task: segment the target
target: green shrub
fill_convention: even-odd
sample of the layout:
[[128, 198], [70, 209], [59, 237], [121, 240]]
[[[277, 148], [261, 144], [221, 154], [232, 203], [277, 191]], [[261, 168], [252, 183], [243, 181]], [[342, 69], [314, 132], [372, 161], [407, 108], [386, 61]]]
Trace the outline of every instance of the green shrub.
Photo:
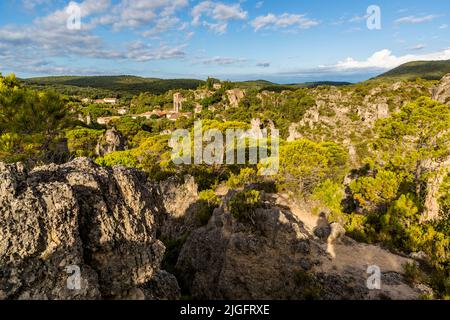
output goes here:
[[141, 167], [139, 162], [137, 158], [133, 155], [131, 150], [126, 150], [128, 151], [118, 151], [108, 154], [103, 157], [100, 157], [96, 159], [96, 163], [102, 166], [122, 166], [134, 168], [139, 168]]
[[350, 188], [354, 198], [358, 205], [360, 207], [367, 212], [371, 212], [379, 210], [386, 210], [388, 204], [397, 197], [398, 190], [400, 186], [401, 179], [393, 172], [384, 170], [380, 170], [375, 177], [362, 177], [351, 183]]
[[406, 281], [412, 285], [415, 284], [419, 283], [423, 281], [423, 278], [422, 273], [418, 266], [415, 262], [411, 262], [413, 263], [407, 263], [403, 265], [404, 270], [404, 274]]
[[309, 300], [319, 300], [322, 296], [322, 287], [311, 273], [307, 271], [303, 270], [297, 270], [294, 275], [294, 283], [301, 293], [299, 298]]
[[176, 265], [180, 253], [183, 246], [188, 238], [189, 234], [186, 234], [177, 239], [172, 239], [166, 238], [160, 239], [164, 244], [166, 248], [164, 256], [162, 263], [162, 268], [167, 271], [173, 274], [177, 274]]
[[[441, 217], [445, 220], [450, 224], [450, 180], [450, 173], [444, 180], [444, 181], [440, 188], [440, 195], [439, 201]], [[450, 234], [450, 225], [447, 229], [448, 231], [449, 236]]]
[[104, 132], [103, 130], [97, 130], [81, 127], [77, 127], [67, 131], [66, 135], [68, 146], [70, 152], [77, 157], [88, 157], [93, 158], [96, 156], [95, 152], [97, 144], [100, 138]]
[[221, 202], [220, 198], [216, 195], [215, 191], [211, 189], [207, 190], [205, 190], [199, 193], [199, 199], [208, 203], [208, 205], [215, 206], [215, 207], [219, 206]]
[[221, 202], [220, 198], [216, 194], [214, 190], [209, 189], [204, 191], [200, 192], [199, 197], [199, 201], [198, 201], [195, 213], [195, 218], [198, 225], [202, 226], [206, 225], [209, 221], [215, 209], [220, 206]]
[[363, 215], [355, 214], [351, 214], [346, 217], [346, 221], [345, 228], [348, 235], [354, 239], [360, 242], [372, 243], [374, 240], [374, 234], [376, 234], [376, 230], [368, 223], [370, 217]]
[[335, 143], [326, 142], [318, 143], [305, 139], [302, 139], [287, 143], [281, 146], [280, 151], [280, 170], [277, 179], [282, 187], [288, 189], [304, 194], [302, 195], [310, 194], [318, 184], [327, 179], [337, 182], [341, 182], [344, 177], [347, 170], [348, 152], [341, 146]]
[[248, 190], [239, 192], [232, 196], [229, 202], [229, 206], [232, 216], [240, 222], [245, 223], [254, 223], [254, 216], [256, 209], [261, 208], [262, 206], [262, 201], [261, 192], [254, 190]]
[[245, 168], [240, 171], [239, 175], [234, 175], [233, 173], [227, 182], [227, 186], [233, 189], [244, 187], [247, 185], [254, 183], [257, 181], [257, 171], [252, 168]]
[[32, 163], [43, 162], [53, 162], [56, 157], [56, 153], [60, 153], [55, 146], [57, 146], [63, 137], [62, 133], [69, 125], [68, 112], [65, 99], [61, 96], [51, 91], [41, 92], [37, 92], [29, 89], [21, 84], [13, 74], [7, 77], [3, 77], [0, 73], [0, 161], [14, 162], [17, 161], [27, 161]]
[[328, 220], [334, 222], [340, 222], [342, 223], [344, 219], [344, 215], [341, 208], [341, 204], [344, 198], [345, 193], [342, 186], [330, 180], [326, 180], [314, 189], [314, 191], [312, 195], [312, 199], [320, 202], [321, 205], [326, 207], [330, 212], [331, 214]]

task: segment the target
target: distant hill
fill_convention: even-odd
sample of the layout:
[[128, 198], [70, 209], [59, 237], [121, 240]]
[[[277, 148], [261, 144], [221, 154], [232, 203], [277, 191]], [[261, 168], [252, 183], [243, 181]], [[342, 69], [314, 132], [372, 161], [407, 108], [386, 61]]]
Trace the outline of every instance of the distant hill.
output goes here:
[[52, 77], [43, 77], [26, 79], [22, 80], [31, 85], [40, 86], [49, 86], [60, 91], [73, 89], [73, 87], [106, 90], [117, 95], [134, 95], [143, 92], [149, 92], [155, 94], [161, 94], [170, 90], [181, 89], [195, 89], [204, 83], [204, 81], [191, 79], [170, 79], [146, 78], [125, 75], [123, 76], [74, 76]]
[[327, 81], [318, 81], [316, 82], [307, 82], [303, 84], [309, 88], [313, 88], [321, 86], [337, 86], [335, 87], [341, 86], [345, 86], [353, 84], [349, 82], [345, 82]]
[[[102, 97], [106, 96], [128, 98], [143, 92], [148, 92], [154, 94], [162, 94], [170, 90], [187, 89], [195, 89], [206, 83], [202, 80], [188, 79], [169, 79], [149, 78], [127, 75], [121, 75], [119, 76], [56, 76], [31, 78], [22, 80], [27, 84], [37, 89], [50, 88], [67, 95], [77, 95], [93, 97]], [[322, 85], [328, 85], [339, 86], [351, 84], [346, 82], [333, 82], [325, 81], [283, 85], [264, 80], [252, 80], [250, 81], [235, 82], [234, 85], [243, 89], [254, 88], [261, 90], [280, 92], [286, 90], [296, 90], [300, 88], [310, 87], [316, 87]]]
[[338, 86], [351, 85], [351, 83], [347, 82], [320, 81], [318, 82], [310, 82], [294, 84], [279, 84], [264, 80], [255, 80], [251, 81], [236, 82], [235, 85], [243, 89], [248, 88], [257, 88], [264, 92], [264, 90], [269, 91], [279, 92], [286, 91], [294, 91], [300, 88], [314, 88], [320, 86]]
[[236, 83], [234, 84], [243, 89], [248, 88], [253, 88], [258, 87], [256, 88], [261, 88], [269, 86], [276, 85], [276, 84], [269, 81], [263, 80], [251, 80], [249, 81], [234, 82]]
[[411, 62], [404, 64], [377, 77], [374, 79], [389, 79], [410, 80], [414, 80], [418, 78], [429, 80], [439, 80], [446, 74], [450, 73], [450, 60], [444, 60], [442, 61], [419, 61]]

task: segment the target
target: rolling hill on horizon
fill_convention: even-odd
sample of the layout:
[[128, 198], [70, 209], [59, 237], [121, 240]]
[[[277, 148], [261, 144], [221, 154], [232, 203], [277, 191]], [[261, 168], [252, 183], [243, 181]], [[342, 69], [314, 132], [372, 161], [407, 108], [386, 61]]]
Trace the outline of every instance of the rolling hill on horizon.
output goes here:
[[420, 78], [428, 80], [439, 80], [446, 74], [450, 73], [450, 60], [443, 60], [439, 61], [415, 61], [403, 64], [397, 67], [374, 78], [375, 79], [387, 79], [410, 80], [415, 80], [416, 78]]
[[120, 95], [134, 95], [143, 92], [150, 92], [156, 94], [161, 94], [170, 90], [181, 89], [196, 89], [205, 82], [201, 80], [189, 79], [169, 79], [147, 78], [125, 75], [119, 76], [56, 76], [21, 79], [28, 84], [38, 86], [50, 86], [57, 90], [65, 86], [67, 89], [76, 87], [81, 88], [90, 88], [111, 91], [111, 94]]
[[[70, 94], [78, 92], [89, 93], [94, 90], [102, 95], [130, 96], [145, 92], [156, 94], [162, 94], [170, 90], [185, 89], [196, 89], [201, 85], [205, 84], [205, 80], [191, 79], [169, 79], [151, 78], [129, 75], [117, 75], [113, 76], [58, 76], [38, 77], [23, 79], [21, 80], [29, 85], [37, 87], [50, 87], [58, 91]], [[407, 63], [400, 66], [369, 80], [414, 80], [418, 78], [429, 80], [440, 80], [445, 74], [450, 73], [450, 60], [444, 60], [442, 61], [416, 61]], [[280, 84], [265, 80], [260, 79], [258, 80], [253, 80], [233, 82], [235, 86], [243, 89], [250, 88], [256, 88], [260, 90], [276, 91], [280, 92], [284, 90], [294, 90], [307, 87], [311, 88], [319, 86], [342, 86], [353, 84], [349, 82], [323, 81], [286, 84]]]

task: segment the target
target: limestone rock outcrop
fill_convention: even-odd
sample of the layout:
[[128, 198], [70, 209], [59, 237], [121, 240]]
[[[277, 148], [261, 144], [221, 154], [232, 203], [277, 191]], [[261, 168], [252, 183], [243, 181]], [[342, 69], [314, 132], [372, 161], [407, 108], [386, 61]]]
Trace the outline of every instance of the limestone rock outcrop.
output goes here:
[[424, 212], [422, 218], [423, 221], [427, 221], [440, 219], [441, 215], [441, 208], [439, 202], [439, 198], [442, 196], [441, 191], [441, 187], [443, 184], [445, 179], [450, 173], [450, 157], [445, 160], [441, 162], [437, 163], [430, 163], [427, 167], [423, 169], [429, 172], [427, 182], [427, 187], [425, 199], [424, 204]]
[[230, 107], [236, 108], [238, 107], [240, 102], [245, 96], [245, 91], [240, 89], [231, 89], [233, 90], [228, 90], [226, 91], [227, 99], [228, 97]]
[[[227, 195], [223, 206], [216, 209], [208, 225], [192, 232], [182, 248], [176, 267], [180, 271], [178, 280], [183, 287], [188, 288], [193, 298], [218, 300], [227, 299], [237, 300], [256, 299], [380, 299], [388, 298], [397, 299], [418, 299], [422, 292], [408, 285], [402, 274], [402, 265], [410, 260], [390, 253], [376, 246], [361, 245], [346, 237], [343, 228], [337, 224], [329, 225], [329, 232], [322, 238], [316, 237], [307, 223], [303, 221], [287, 207], [274, 205], [270, 200], [265, 201], [264, 207], [256, 210], [253, 216], [253, 223], [238, 222], [229, 212], [227, 201], [231, 195]], [[382, 290], [370, 290], [367, 286], [367, 268], [372, 264], [379, 265], [382, 271]]]
[[187, 176], [182, 179], [174, 177], [160, 183], [159, 187], [162, 195], [161, 201], [166, 213], [160, 224], [160, 232], [165, 238], [176, 239], [193, 230], [198, 226], [195, 220], [195, 213], [197, 209], [198, 201], [199, 197], [197, 184], [192, 176]]
[[222, 208], [216, 210], [208, 225], [193, 232], [182, 249], [177, 265], [177, 269], [183, 270], [181, 282], [190, 289], [192, 296], [199, 299], [293, 299], [301, 297], [301, 288], [295, 284], [295, 273], [310, 268], [315, 263], [314, 258], [320, 248], [311, 244], [308, 236], [302, 228], [301, 224], [296, 222], [286, 213], [279, 210], [261, 209], [256, 212], [257, 225], [253, 226], [244, 225], [234, 220], [227, 211]]
[[126, 141], [122, 134], [114, 128], [113, 128], [106, 131], [104, 135], [100, 138], [98, 143], [96, 147], [96, 154], [99, 156], [104, 156], [113, 152], [126, 150]]
[[448, 74], [442, 78], [439, 84], [435, 86], [432, 90], [432, 99], [433, 99], [445, 104], [450, 105], [450, 74]]
[[[49, 165], [28, 170], [21, 164], [0, 164], [0, 299], [159, 299], [180, 299], [181, 287], [195, 299], [375, 299], [383, 298], [404, 299], [417, 299], [422, 292], [408, 285], [402, 274], [404, 264], [413, 260], [392, 254], [376, 246], [357, 243], [345, 236], [345, 230], [338, 224], [330, 224], [323, 218], [320, 223], [312, 216], [294, 208], [292, 203], [276, 203], [272, 195], [264, 195], [261, 207], [253, 212], [251, 222], [239, 221], [230, 214], [229, 201], [235, 191], [230, 191], [224, 197], [222, 205], [216, 209], [206, 226], [197, 225], [195, 219], [198, 201], [198, 187], [192, 177], [172, 178], [158, 184], [151, 184], [142, 172], [121, 167], [107, 168], [98, 167], [91, 160], [80, 158], [63, 165]], [[183, 238], [173, 264], [164, 264], [176, 277], [161, 268], [166, 246], [157, 238], [162, 237], [175, 240]], [[382, 291], [374, 291], [367, 288], [367, 266], [378, 265], [382, 271]]]
[[28, 171], [21, 164], [5, 165], [0, 162], [0, 299], [132, 299], [155, 298], [151, 287], [152, 281], [158, 283], [158, 288], [175, 287], [173, 279], [169, 277], [160, 277], [160, 266], [166, 247], [156, 238], [158, 216], [164, 213], [156, 188], [148, 184], [145, 175], [135, 170], [118, 167], [112, 168], [100, 168], [87, 159], [80, 158], [63, 165], [49, 165]]

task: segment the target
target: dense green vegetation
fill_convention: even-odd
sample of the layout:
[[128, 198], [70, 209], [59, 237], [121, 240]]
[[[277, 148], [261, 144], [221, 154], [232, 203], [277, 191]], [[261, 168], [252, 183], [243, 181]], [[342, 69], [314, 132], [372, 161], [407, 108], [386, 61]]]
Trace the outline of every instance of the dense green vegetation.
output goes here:
[[430, 80], [438, 80], [442, 78], [446, 74], [450, 73], [450, 59], [445, 61], [418, 61], [406, 63], [377, 77], [378, 79], [416, 80], [414, 79], [420, 78]]
[[[51, 88], [59, 93], [71, 96], [89, 97], [94, 99], [106, 97], [112, 97], [130, 99], [134, 96], [143, 93], [149, 93], [155, 95], [160, 95], [172, 90], [182, 90], [195, 89], [200, 86], [205, 85], [205, 81], [192, 79], [169, 79], [147, 78], [134, 76], [122, 75], [120, 76], [70, 76], [40, 77], [21, 80], [34, 89], [40, 89]], [[314, 82], [302, 84], [296, 84], [282, 85], [263, 80], [257, 80], [255, 81], [249, 81], [230, 83], [233, 87], [246, 89], [251, 88], [257, 88], [262, 91], [266, 90], [280, 92], [284, 90], [294, 91], [303, 87], [316, 87], [320, 85], [347, 85], [350, 83], [342, 82]], [[211, 78], [212, 80], [221, 81]]]
[[[28, 84], [38, 86], [51, 86], [57, 91], [64, 94], [70, 93], [73, 95], [84, 95], [87, 91], [92, 93], [88, 96], [94, 98], [107, 97], [129, 98], [137, 94], [144, 92], [148, 92], [154, 94], [162, 94], [170, 90], [179, 89], [195, 89], [204, 82], [200, 80], [182, 79], [168, 79], [146, 78], [131, 76], [104, 76], [84, 77], [67, 76], [63, 77], [50, 77], [34, 78], [23, 80]], [[77, 93], [74, 88], [79, 88]], [[95, 93], [100, 92], [101, 94]]]
[[57, 162], [62, 160], [66, 157], [64, 146], [61, 142], [63, 137], [63, 129], [68, 126], [69, 121], [66, 103], [60, 96], [53, 92], [36, 92], [22, 86], [13, 74], [5, 78], [0, 75], [0, 159], [10, 162], [21, 161], [39, 162], [46, 161], [44, 162], [52, 161]]

